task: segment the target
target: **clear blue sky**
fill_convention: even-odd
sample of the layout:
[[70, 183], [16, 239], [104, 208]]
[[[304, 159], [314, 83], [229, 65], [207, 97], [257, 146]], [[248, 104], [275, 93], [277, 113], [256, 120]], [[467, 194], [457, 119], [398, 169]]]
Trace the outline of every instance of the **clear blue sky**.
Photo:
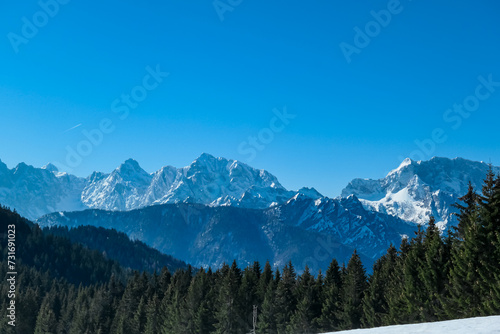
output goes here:
[[[293, 189], [312, 185], [325, 195], [337, 196], [345, 185], [354, 177], [379, 178], [400, 164], [402, 158], [411, 155], [418, 158], [416, 140], [433, 140], [436, 147], [421, 155], [426, 159], [432, 156], [461, 157], [500, 164], [498, 126], [500, 119], [500, 87], [479, 88], [480, 100], [475, 97], [479, 75], [500, 82], [500, 2], [492, 0], [484, 1], [435, 2], [419, 0], [402, 0], [397, 8], [392, 1], [305, 1], [222, 0], [226, 7], [221, 20], [212, 1], [71, 1], [57, 9], [52, 6], [46, 8], [54, 17], [48, 16], [37, 1], [4, 1], [0, 13], [0, 159], [11, 168], [21, 161], [40, 167], [48, 162], [57, 162], [76, 175], [86, 176], [94, 170], [109, 172], [129, 157], [137, 159], [145, 170], [152, 172], [164, 165], [186, 166], [203, 152], [243, 161], [274, 173], [284, 186]], [[94, 131], [104, 119], [106, 132], [90, 146], [91, 152], [72, 167], [67, 164], [68, 147], [89, 151], [83, 131]], [[370, 43], [351, 54], [348, 64], [340, 46], [343, 42], [355, 46], [355, 27], [365, 30], [368, 23]], [[148, 86], [147, 97], [132, 108], [120, 101], [121, 95], [133, 92], [142, 99], [144, 77]], [[378, 31], [371, 12], [386, 9], [392, 7], [391, 21]], [[288, 113], [296, 116], [285, 125], [274, 118], [273, 109], [283, 110], [285, 105]], [[471, 104], [468, 118], [446, 110], [465, 101]], [[169, 72], [157, 86], [145, 67], [155, 69], [158, 64], [161, 72]], [[259, 136], [266, 142], [256, 142], [260, 150], [250, 147], [249, 136]], [[434, 140], [430, 134], [436, 129], [443, 129]], [[257, 153], [250, 162], [252, 149]]]

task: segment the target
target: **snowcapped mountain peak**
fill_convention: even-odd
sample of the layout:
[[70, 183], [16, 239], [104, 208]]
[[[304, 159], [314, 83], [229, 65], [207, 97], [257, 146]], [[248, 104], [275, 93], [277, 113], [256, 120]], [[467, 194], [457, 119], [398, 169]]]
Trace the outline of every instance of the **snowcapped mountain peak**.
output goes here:
[[412, 164], [414, 162], [413, 160], [409, 158], [405, 158], [401, 163], [397, 169], [392, 171], [391, 173], [395, 171], [401, 170], [402, 169], [407, 166]]
[[[415, 161], [407, 159], [396, 169], [390, 172], [385, 178], [377, 180], [370, 180], [356, 179], [350, 182], [342, 192], [342, 196], [347, 196], [354, 193], [366, 207], [376, 211], [390, 214], [405, 220], [420, 224], [428, 224], [430, 214], [435, 217], [439, 226], [444, 229], [448, 222], [455, 223], [454, 218], [450, 215], [454, 209], [450, 206], [457, 202], [459, 198], [467, 192], [469, 180], [476, 190], [480, 191], [483, 180], [486, 175], [489, 166], [481, 162], [476, 162], [461, 158], [452, 159], [440, 157], [434, 157], [427, 161]], [[500, 168], [494, 167], [494, 172], [498, 173]]]
[[311, 188], [307, 187], [304, 187], [298, 190], [299, 195], [300, 194], [302, 194], [315, 200], [325, 197], [314, 188], [312, 186]]
[[115, 171], [119, 172], [121, 174], [126, 173], [130, 174], [131, 173], [138, 173], [142, 174], [147, 172], [142, 169], [137, 161], [133, 159], [128, 159], [118, 167]]
[[[239, 161], [222, 158], [203, 153], [188, 166], [180, 168], [166, 166], [151, 174], [143, 170], [137, 161], [130, 158], [109, 174], [95, 172], [84, 180], [81, 192], [81, 201], [85, 207], [106, 210], [119, 211], [135, 209], [151, 205], [174, 203], [196, 203], [213, 206], [234, 206], [252, 208], [266, 208], [284, 203], [296, 193], [287, 190], [280, 184], [275, 176], [264, 170], [255, 169]], [[310, 197], [321, 196], [314, 190], [303, 191]]]
[[194, 160], [194, 162], [198, 161], [203, 162], [212, 162], [218, 160], [228, 160], [220, 157], [218, 158], [208, 153], [202, 153], [198, 158]]
[[56, 166], [51, 163], [49, 163], [47, 164], [40, 169], [43, 169], [53, 173], [58, 173], [59, 171], [59, 170]]

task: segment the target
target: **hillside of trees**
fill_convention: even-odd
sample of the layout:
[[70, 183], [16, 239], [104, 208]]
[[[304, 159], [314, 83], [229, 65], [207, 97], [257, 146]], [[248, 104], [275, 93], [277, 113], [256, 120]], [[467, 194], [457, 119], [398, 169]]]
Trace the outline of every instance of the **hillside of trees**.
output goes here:
[[[253, 327], [254, 306], [257, 306], [256, 333], [312, 333], [386, 325], [425, 322], [488, 315], [500, 314], [500, 178], [489, 172], [479, 196], [471, 186], [459, 204], [459, 226], [442, 237], [431, 218], [426, 230], [419, 230], [411, 240], [404, 239], [398, 249], [392, 245], [373, 267], [373, 274], [368, 276], [357, 253], [353, 254], [347, 265], [340, 265], [334, 258], [325, 273], [314, 276], [307, 269], [298, 276], [291, 262], [280, 270], [267, 263], [262, 268], [259, 262], [240, 270], [235, 262], [215, 270], [184, 268], [172, 273], [165, 267], [158, 273], [127, 273], [114, 262], [103, 257], [102, 252], [89, 250], [64, 238], [43, 234], [37, 226], [31, 227], [16, 214], [4, 209], [0, 210], [0, 229], [1, 245], [6, 244], [6, 225], [15, 222], [18, 236], [18, 269], [20, 273], [17, 284], [18, 324], [15, 328], [6, 325], [7, 286], [2, 281], [0, 326], [7, 333], [127, 333], [207, 333], [228, 334], [249, 333]], [[2, 276], [5, 276], [6, 248], [2, 246]]]
[[114, 229], [106, 229], [101, 227], [87, 226], [80, 226], [76, 228], [69, 229], [65, 226], [44, 228], [43, 232], [48, 235], [64, 237], [75, 243], [79, 243], [91, 249], [100, 251], [108, 258], [117, 261], [123, 267], [141, 271], [146, 271], [150, 273], [156, 272], [160, 272], [163, 267], [167, 267], [172, 273], [181, 268], [187, 268], [187, 264], [169, 255], [165, 255], [157, 250], [147, 246], [145, 243], [137, 240], [131, 241], [129, 237], [123, 232], [119, 232]]

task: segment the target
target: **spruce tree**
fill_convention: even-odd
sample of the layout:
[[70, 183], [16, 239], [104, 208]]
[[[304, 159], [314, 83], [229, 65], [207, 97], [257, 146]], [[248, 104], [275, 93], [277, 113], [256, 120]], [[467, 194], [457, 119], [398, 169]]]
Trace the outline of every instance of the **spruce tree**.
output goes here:
[[332, 331], [340, 329], [340, 319], [339, 319], [341, 307], [341, 301], [342, 281], [341, 270], [336, 259], [333, 259], [328, 268], [326, 274], [324, 281], [321, 316], [318, 322], [319, 327], [324, 331]]
[[221, 284], [217, 298], [216, 310], [215, 321], [215, 334], [244, 334], [248, 330], [245, 316], [242, 311], [240, 289], [242, 277], [241, 271], [237, 266], [236, 261], [233, 261], [233, 263], [229, 270], [222, 279]]
[[[278, 268], [275, 275], [275, 280], [271, 276], [271, 280], [268, 282], [266, 291], [264, 295], [264, 299], [259, 311], [257, 325], [257, 334], [273, 334], [277, 333], [276, 313], [278, 312], [276, 302], [276, 292], [278, 284], [280, 280], [280, 273]], [[264, 278], [265, 269], [263, 274], [261, 277], [261, 283]]]
[[341, 294], [342, 298], [342, 308], [340, 313], [341, 327], [344, 329], [355, 329], [361, 327], [361, 318], [363, 313], [362, 302], [367, 286], [367, 280], [366, 273], [359, 256], [355, 250], [347, 266], [346, 272], [342, 286], [342, 290]]
[[369, 284], [363, 299], [363, 313], [362, 322], [364, 327], [375, 327], [382, 326], [387, 320], [389, 312], [388, 297], [391, 281], [393, 280], [398, 258], [397, 257], [397, 250], [392, 244], [388, 249], [386, 254], [374, 263], [373, 272], [369, 279]]
[[500, 300], [495, 292], [494, 288], [498, 282], [496, 278], [500, 276], [500, 259], [498, 247], [498, 240], [500, 233], [500, 218], [499, 181], [495, 177], [491, 164], [482, 189], [479, 212], [481, 223], [480, 230], [480, 238], [483, 244], [481, 261], [481, 265], [478, 270], [482, 280], [481, 289], [484, 300], [483, 310], [485, 315], [497, 314], [500, 310]]
[[275, 303], [276, 303], [276, 313], [277, 334], [288, 334], [287, 326], [290, 321], [291, 317], [296, 310], [297, 302], [295, 294], [296, 284], [296, 274], [291, 261], [283, 268], [282, 276], [277, 286]]
[[299, 278], [295, 292], [297, 303], [297, 307], [290, 320], [288, 327], [288, 333], [312, 333], [317, 332], [317, 328], [316, 323], [321, 314], [321, 304], [319, 298], [320, 290], [314, 278], [311, 274], [307, 265], [303, 273]]
[[268, 260], [266, 263], [262, 272], [260, 276], [256, 293], [257, 293], [257, 297], [259, 301], [259, 305], [263, 303], [268, 286], [273, 279], [273, 274], [271, 266]]
[[186, 323], [182, 313], [185, 306], [185, 300], [192, 278], [192, 268], [189, 266], [187, 270], [183, 270], [183, 269], [176, 271], [172, 277], [171, 283], [168, 288], [161, 303], [160, 311], [161, 334], [176, 333], [185, 333]]
[[155, 334], [160, 333], [159, 316], [159, 311], [160, 301], [157, 294], [154, 294], [147, 304], [146, 309], [146, 323], [145, 327], [144, 334]]
[[478, 270], [481, 265], [481, 259], [482, 243], [479, 232], [480, 226], [478, 220], [478, 214], [476, 209], [471, 208], [472, 212], [460, 220], [463, 231], [463, 239], [455, 243], [452, 249], [451, 262], [452, 263], [449, 275], [449, 294], [444, 305], [447, 315], [452, 318], [460, 318], [477, 316], [481, 314], [481, 297], [480, 284], [481, 278], [479, 275]]
[[214, 316], [213, 307], [213, 303], [212, 301], [214, 297], [211, 288], [210, 278], [206, 271], [202, 268], [201, 268], [193, 279], [187, 293], [184, 306], [183, 315], [184, 321], [186, 324], [186, 331], [194, 333], [208, 333], [213, 330]]
[[418, 269], [419, 279], [423, 284], [424, 291], [422, 297], [424, 298], [421, 313], [422, 311], [424, 321], [435, 321], [445, 319], [443, 308], [440, 297], [444, 290], [446, 283], [448, 273], [449, 259], [449, 255], [447, 251], [438, 229], [435, 224], [435, 219], [431, 216], [424, 240], [423, 245], [424, 256], [421, 260], [421, 264]]
[[486, 305], [486, 306], [490, 314], [500, 314], [500, 268], [498, 268], [498, 264], [500, 264], [500, 219], [498, 211], [500, 208], [500, 176], [497, 176], [493, 190], [492, 204], [497, 210], [494, 215], [492, 226], [492, 231], [491, 240], [493, 251], [492, 257], [497, 264], [497, 266], [494, 270], [493, 274], [494, 280], [493, 284], [491, 286], [490, 301]]
[[258, 287], [260, 275], [260, 265], [257, 261], [251, 266], [244, 269], [241, 285], [240, 292], [242, 308], [242, 314], [246, 320], [248, 328], [253, 328], [253, 306], [260, 306], [260, 301], [258, 295]]
[[53, 299], [54, 295], [47, 294], [44, 299], [41, 306], [37, 319], [34, 334], [50, 334], [55, 333], [57, 326], [57, 318], [55, 313], [53, 309]]

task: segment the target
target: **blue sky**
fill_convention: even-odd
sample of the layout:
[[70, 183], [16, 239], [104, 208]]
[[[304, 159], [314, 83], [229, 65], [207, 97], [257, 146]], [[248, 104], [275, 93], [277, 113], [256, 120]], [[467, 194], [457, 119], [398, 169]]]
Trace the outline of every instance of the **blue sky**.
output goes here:
[[[294, 1], [230, 0], [212, 1], [61, 1], [56, 9], [54, 0], [21, 2], [4, 0], [0, 17], [0, 159], [11, 168], [21, 161], [40, 167], [50, 161], [77, 175], [86, 176], [94, 170], [109, 172], [129, 157], [136, 159], [146, 171], [152, 172], [164, 165], [186, 166], [203, 152], [243, 161], [274, 173], [285, 187], [294, 189], [309, 185], [330, 196], [336, 196], [353, 177], [379, 178], [398, 165], [405, 156], [428, 160], [431, 156], [460, 157], [500, 164], [497, 128], [500, 120], [500, 37], [499, 3], [493, 0], [476, 2], [384, 1]], [[340, 45], [348, 46], [355, 52], [346, 57]], [[454, 109], [454, 104], [465, 104], [468, 109]], [[356, 37], [355, 26], [366, 36]], [[74, 151], [80, 158], [67, 158]]]

